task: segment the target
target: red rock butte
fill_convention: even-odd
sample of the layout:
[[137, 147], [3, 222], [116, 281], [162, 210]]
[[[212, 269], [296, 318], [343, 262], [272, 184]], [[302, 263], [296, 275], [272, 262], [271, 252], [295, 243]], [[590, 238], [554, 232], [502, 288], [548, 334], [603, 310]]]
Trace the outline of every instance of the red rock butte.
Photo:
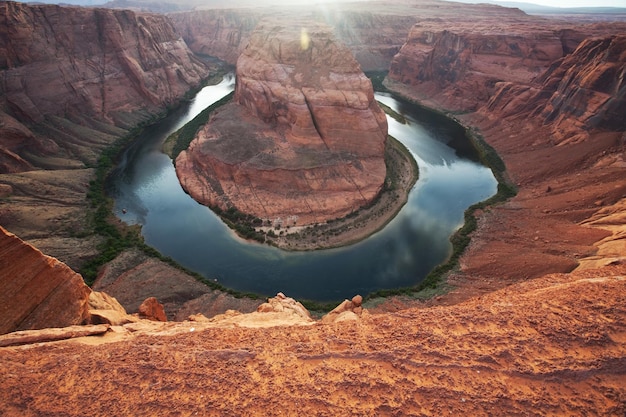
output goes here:
[[309, 21], [289, 21], [265, 20], [257, 26], [237, 63], [237, 82], [234, 101], [216, 112], [190, 145], [176, 160], [177, 174], [185, 190], [201, 203], [226, 209], [232, 207], [263, 219], [291, 224], [310, 224], [342, 217], [371, 202], [380, 192], [386, 177], [384, 153], [387, 130], [385, 114], [375, 102], [372, 85], [348, 48], [335, 39], [331, 28], [323, 24]]

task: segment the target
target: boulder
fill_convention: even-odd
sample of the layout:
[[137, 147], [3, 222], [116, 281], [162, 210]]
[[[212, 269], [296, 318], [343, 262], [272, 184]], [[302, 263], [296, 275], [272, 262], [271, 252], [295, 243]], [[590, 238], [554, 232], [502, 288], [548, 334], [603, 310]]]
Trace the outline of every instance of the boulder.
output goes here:
[[362, 303], [363, 298], [359, 295], [355, 295], [351, 300], [345, 300], [334, 309], [321, 318], [323, 323], [334, 323], [338, 322], [355, 320], [360, 318], [363, 312]]
[[137, 321], [137, 318], [128, 314], [120, 303], [113, 297], [103, 292], [92, 291], [89, 297], [89, 306], [90, 320], [92, 324], [98, 324], [121, 325], [131, 322]]
[[156, 321], [166, 322], [167, 319], [163, 305], [154, 297], [150, 297], [143, 301], [143, 302], [139, 307], [139, 317], [145, 319]]
[[292, 298], [286, 296], [280, 292], [274, 297], [268, 299], [267, 303], [262, 304], [257, 308], [257, 312], [263, 313], [278, 312], [286, 312], [294, 314], [305, 319], [311, 319], [310, 313], [303, 305]]

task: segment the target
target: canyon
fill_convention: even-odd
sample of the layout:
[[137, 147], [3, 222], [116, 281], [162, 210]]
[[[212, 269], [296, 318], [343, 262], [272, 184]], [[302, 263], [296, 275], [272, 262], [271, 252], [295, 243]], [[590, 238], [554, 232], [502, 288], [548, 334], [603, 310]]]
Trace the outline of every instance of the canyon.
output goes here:
[[[107, 298], [105, 313], [96, 314], [92, 304], [90, 325], [1, 335], [0, 410], [7, 415], [39, 415], [47, 413], [106, 415], [175, 412], [181, 415], [302, 414], [327, 415], [434, 415], [468, 413], [472, 415], [623, 415], [625, 411], [625, 268], [626, 150], [624, 118], [625, 23], [580, 23], [573, 20], [546, 19], [503, 7], [430, 1], [358, 2], [358, 10], [348, 14], [349, 5], [336, 6], [353, 19], [364, 19], [353, 32], [337, 11], [337, 39], [352, 33], [354, 42], [344, 41], [364, 68], [389, 68], [386, 88], [454, 117], [496, 149], [506, 165], [506, 177], [518, 194], [505, 202], [475, 211], [477, 227], [469, 246], [445, 283], [449, 291], [424, 300], [404, 295], [383, 300], [347, 300], [332, 320], [313, 320], [292, 300], [279, 295], [260, 308], [260, 300], [236, 312], [239, 301], [208, 289], [165, 263], [132, 248], [101, 269], [101, 287], [114, 289], [135, 314], [148, 296], [167, 297], [167, 285], [178, 295], [165, 303], [168, 317], [187, 321], [163, 323], [139, 318]], [[0, 25], [4, 51], [2, 94], [3, 167], [0, 176], [0, 221], [4, 229], [0, 241], [2, 257], [0, 266], [16, 264], [9, 276], [2, 267], [2, 278], [29, 277], [43, 264], [76, 282], [79, 277], [59, 262], [41, 255], [32, 245], [77, 268], [95, 254], [100, 238], [77, 235], [87, 222], [85, 194], [95, 172], [88, 162], [137, 121], [145, 120], [198, 81], [207, 67], [191, 55], [177, 36], [179, 32], [194, 52], [217, 55], [242, 48], [252, 37], [257, 11], [248, 9], [175, 13], [170, 18], [147, 14], [143, 29], [161, 31], [167, 41], [155, 49], [179, 51], [164, 55], [189, 57], [175, 63], [153, 59], [154, 70], [172, 64], [183, 76], [158, 79], [178, 82], [176, 93], [156, 103], [139, 88], [135, 54], [109, 76], [115, 89], [115, 76], [132, 73], [119, 99], [102, 106], [101, 90], [68, 81], [48, 99], [41, 80], [21, 83], [10, 77], [30, 60], [7, 47], [6, 39], [23, 36], [28, 27], [54, 28], [61, 15], [32, 23], [43, 9], [96, 23], [95, 16], [105, 14], [116, 22], [141, 21], [138, 13], [1, 3], [7, 25]], [[92, 290], [77, 284], [78, 295], [66, 295], [67, 305], [80, 305], [77, 321], [43, 326], [85, 323], [84, 297]], [[38, 32], [39, 47], [26, 48], [33, 57], [46, 51], [42, 39], [65, 43], [64, 31]], [[51, 57], [37, 68], [56, 86], [50, 68], [61, 68], [67, 75], [85, 61], [51, 66]], [[113, 38], [129, 31], [141, 37], [134, 24], [111, 31]], [[204, 39], [218, 23], [221, 27], [212, 45]], [[56, 306], [41, 316], [50, 320], [62, 317]], [[367, 27], [394, 21], [398, 24], [372, 31]], [[202, 28], [202, 14], [213, 17]], [[96, 141], [88, 147], [76, 137]]]
[[2, 2], [0, 9], [0, 71], [2, 79], [0, 86], [0, 193], [3, 197], [0, 224], [76, 269], [80, 269], [88, 259], [97, 254], [100, 241], [88, 232], [90, 228], [86, 196], [102, 151], [124, 136], [139, 123], [146, 123], [167, 107], [175, 105], [189, 89], [196, 87], [209, 73], [207, 66], [197, 59], [164, 16], [136, 14], [132, 12], [101, 9], [71, 8], [48, 5], [28, 6], [22, 3]]
[[233, 103], [222, 107], [200, 131], [187, 150], [176, 158], [176, 171], [183, 188], [199, 202], [225, 211], [233, 208], [272, 224], [291, 226], [321, 223], [345, 216], [372, 202], [381, 192], [386, 177], [385, 150], [387, 123], [384, 113], [375, 101], [372, 85], [346, 47], [335, 40], [329, 27], [309, 21], [266, 20], [260, 23], [250, 37], [249, 43], [237, 61], [237, 81]]

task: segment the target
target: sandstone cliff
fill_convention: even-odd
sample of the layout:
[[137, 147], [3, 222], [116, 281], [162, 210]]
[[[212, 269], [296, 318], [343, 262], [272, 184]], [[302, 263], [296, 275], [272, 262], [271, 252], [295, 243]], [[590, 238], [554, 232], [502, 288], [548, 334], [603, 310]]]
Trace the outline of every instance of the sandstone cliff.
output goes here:
[[50, 327], [63, 327], [87, 323], [90, 317], [88, 299], [91, 291], [84, 283], [82, 277], [54, 258], [45, 256], [38, 250], [0, 227], [0, 297], [0, 334], [21, 330], [38, 329]]
[[344, 216], [373, 200], [381, 190], [385, 177], [384, 147], [387, 131], [386, 117], [374, 100], [372, 86], [347, 48], [335, 40], [329, 28], [311, 21], [298, 21], [287, 24], [283, 21], [266, 21], [258, 26], [237, 63], [236, 104], [231, 104], [217, 113], [176, 161], [177, 173], [184, 188], [199, 202], [225, 210], [232, 207], [264, 219], [275, 221], [285, 220], [292, 224], [310, 224]]
[[[561, 29], [572, 24], [560, 22], [551, 36], [546, 32], [534, 32], [533, 36], [553, 44], [556, 56], [559, 39], [563, 56], [557, 56], [551, 63], [547, 59], [534, 69], [545, 68], [534, 76], [524, 62], [532, 62], [527, 54], [511, 56], [510, 42], [503, 43], [504, 58], [490, 57], [495, 62], [504, 59], [503, 71], [490, 73], [486, 69], [476, 72], [487, 56], [479, 53], [481, 43], [464, 43], [470, 38], [458, 35], [464, 32], [456, 28], [455, 34], [440, 32], [439, 41], [457, 39], [459, 43], [427, 46], [428, 39], [415, 27], [409, 40], [394, 61], [388, 83], [391, 88], [437, 108], [455, 111], [459, 119], [481, 133], [498, 152], [506, 164], [508, 174], [519, 190], [516, 198], [486, 213], [480, 213], [479, 226], [469, 250], [463, 258], [461, 271], [450, 278], [449, 282], [463, 289], [448, 295], [446, 299], [457, 300], [464, 297], [463, 293], [481, 293], [510, 282], [537, 277], [550, 272], [566, 272], [576, 268], [581, 259], [593, 259], [599, 241], [611, 240], [608, 231], [584, 226], [599, 208], [610, 208], [626, 194], [624, 148], [624, 116], [615, 110], [624, 106], [624, 35], [626, 28], [624, 24], [580, 26], [575, 30]], [[491, 39], [487, 32], [472, 37], [475, 41]], [[593, 37], [579, 42], [580, 33], [585, 31]], [[480, 79], [490, 79], [489, 83], [472, 83]], [[392, 81], [398, 75], [404, 82]], [[534, 51], [545, 49], [538, 44]]]
[[546, 72], [529, 84], [522, 84], [510, 82], [499, 84], [495, 93], [487, 105], [487, 111], [505, 116], [520, 117], [531, 117], [543, 120], [543, 123], [551, 127], [554, 140], [562, 144], [565, 140], [574, 141], [587, 139], [590, 130], [626, 131], [626, 118], [623, 113], [626, 106], [626, 34], [603, 38], [587, 39], [572, 53], [555, 61]]
[[[470, 23], [469, 19], [478, 9], [465, 9], [469, 16], [449, 16], [447, 20], [437, 21], [430, 19], [418, 20], [409, 33], [406, 41], [391, 63], [388, 79], [410, 87], [411, 91], [422, 98], [435, 97], [440, 106], [448, 110], [464, 112], [478, 110], [497, 92], [500, 82], [527, 85], [550, 70], [555, 70], [554, 63], [572, 53], [582, 41], [591, 36], [603, 37], [625, 31], [626, 25], [622, 23], [609, 23], [602, 25], [580, 25], [575, 22], [556, 20], [548, 21], [536, 16], [529, 16], [515, 10], [502, 8], [484, 8], [485, 17], [477, 17]], [[569, 60], [566, 65], [573, 64]]]
[[102, 150], [127, 133], [129, 127], [151, 118], [179, 100], [192, 87], [208, 74], [205, 65], [197, 60], [166, 17], [122, 11], [0, 2], [0, 196], [0, 225], [78, 270], [86, 260], [97, 255], [100, 241], [91, 234], [86, 195], [95, 170], [86, 166], [94, 166]]
[[197, 54], [213, 56], [234, 65], [240, 54], [247, 44], [250, 35], [264, 14], [261, 10], [239, 9], [226, 10], [220, 9], [214, 10], [202, 10], [190, 12], [173, 13], [169, 15], [173, 23], [191, 50]]
[[[173, 104], [187, 91], [207, 75], [205, 67], [191, 53], [166, 17], [114, 10], [61, 7], [52, 5], [26, 5], [21, 3], [3, 2], [0, 9], [0, 114], [5, 121], [0, 128], [3, 132], [1, 146], [5, 166], [13, 171], [24, 169], [22, 161], [11, 163], [14, 154], [35, 164], [46, 165], [32, 155], [50, 155], [82, 162], [95, 161], [94, 148], [106, 147], [120, 131], [112, 126], [127, 128], [146, 120], [169, 104]], [[37, 127], [35, 134], [24, 126], [15, 125], [16, 121], [31, 128]]]
[[[597, 72], [583, 62], [572, 62], [572, 73], [559, 61], [529, 86], [504, 71], [493, 79], [515, 83], [489, 86], [489, 94], [497, 92], [489, 106], [476, 113], [466, 113], [487, 103], [471, 99], [465, 77], [426, 98], [432, 105], [465, 110], [458, 117], [478, 128], [504, 159], [519, 190], [517, 198], [478, 214], [478, 228], [458, 270], [447, 283], [457, 287], [449, 293], [428, 301], [428, 305], [450, 303], [429, 308], [415, 308], [416, 301], [392, 301], [382, 308], [399, 307], [403, 310], [379, 315], [359, 308], [360, 300], [345, 301], [335, 315], [351, 318], [347, 323], [322, 324], [293, 313], [279, 316], [279, 310], [302, 311], [295, 303], [269, 299], [269, 313], [238, 314], [233, 311], [216, 318], [178, 323], [137, 322], [118, 326], [72, 327], [61, 330], [66, 336], [96, 335], [71, 342], [0, 348], [0, 414], [9, 416], [62, 415], [123, 415], [158, 414], [168, 409], [186, 415], [472, 415], [622, 415], [626, 414], [625, 366], [626, 348], [624, 240], [625, 174], [624, 129], [609, 105], [621, 92], [621, 67], [610, 60], [623, 52], [601, 52], [600, 45], [613, 45], [605, 40], [585, 42], [579, 50], [594, 61]], [[11, 184], [0, 184], [0, 197], [17, 193], [24, 199], [42, 195], [28, 210], [66, 200], [68, 187], [36, 187], [35, 192], [23, 193], [24, 181], [45, 181], [37, 172], [12, 177]], [[72, 176], [71, 189], [82, 195], [89, 177], [84, 170]], [[141, 273], [150, 274], [162, 267], [144, 259], [132, 266]], [[423, 83], [403, 85], [403, 92], [424, 99]], [[37, 133], [16, 127], [11, 140], [32, 140]], [[437, 33], [459, 24], [442, 13]], [[39, 334], [17, 335], [10, 343], [41, 341]], [[167, 290], [171, 271], [163, 269], [156, 286]], [[571, 53], [581, 40], [562, 42], [564, 55]], [[470, 27], [481, 22], [477, 14], [466, 13], [465, 22]], [[139, 286], [127, 273], [120, 291]], [[562, 137], [555, 128], [571, 125], [577, 129]], [[588, 116], [593, 108], [600, 109], [600, 124]], [[2, 223], [24, 213], [3, 213]], [[441, 3], [419, 2], [433, 10]], [[555, 271], [568, 272], [581, 264], [573, 273], [544, 275]], [[458, 96], [448, 93], [458, 86]], [[45, 332], [53, 339], [57, 332]]]
[[446, 30], [436, 29], [431, 25], [416, 24], [411, 30], [406, 43], [394, 58], [389, 73], [389, 78], [407, 85], [419, 85], [424, 94], [444, 93], [438, 95], [449, 108], [475, 110], [493, 94], [496, 82], [506, 80], [517, 82], [528, 82], [550, 66], [552, 62], [562, 57], [564, 53], [561, 39], [558, 34], [545, 28], [529, 28], [525, 25], [499, 25], [486, 32], [480, 28], [454, 29]]

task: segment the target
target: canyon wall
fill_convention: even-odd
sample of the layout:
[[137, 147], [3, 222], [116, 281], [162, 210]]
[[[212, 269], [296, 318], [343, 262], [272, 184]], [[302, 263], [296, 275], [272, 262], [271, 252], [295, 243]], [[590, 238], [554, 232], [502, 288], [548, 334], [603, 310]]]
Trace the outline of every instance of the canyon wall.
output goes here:
[[378, 70], [386, 72], [392, 59], [406, 39], [406, 34], [415, 21], [415, 16], [402, 13], [382, 13], [378, 11], [362, 11], [350, 10], [340, 5], [329, 5], [315, 6], [305, 8], [289, 7], [270, 9], [221, 9], [174, 13], [169, 15], [176, 27], [190, 47], [195, 53], [217, 57], [232, 64], [236, 63], [237, 59], [247, 44], [254, 28], [263, 18], [277, 16], [300, 19], [304, 18], [328, 24], [334, 29], [335, 36], [350, 49], [364, 71]]
[[173, 13], [169, 15], [173, 23], [191, 50], [197, 54], [216, 57], [233, 65], [236, 63], [240, 53], [247, 44], [250, 35], [258, 23], [262, 19], [263, 13], [257, 10], [243, 9], [237, 9], [227, 10], [217, 9], [215, 10], [202, 10], [190, 12]]
[[500, 83], [496, 87], [496, 91], [487, 104], [485, 111], [509, 117], [530, 117], [540, 120], [551, 128], [553, 139], [556, 143], [585, 140], [591, 130], [626, 131], [626, 118], [623, 113], [626, 108], [626, 34], [599, 38], [591, 38], [582, 42], [574, 52], [555, 61], [546, 72], [528, 84], [520, 84], [509, 82]]
[[394, 58], [389, 73], [389, 79], [408, 85], [417, 86], [426, 95], [437, 95], [439, 99], [443, 99], [447, 107], [452, 109], [475, 110], [490, 98], [494, 92], [496, 83], [503, 80], [526, 83], [543, 72], [550, 64], [564, 55], [564, 49], [560, 34], [545, 28], [528, 27], [524, 25], [516, 25], [497, 26], [486, 33], [482, 30], [471, 27], [458, 29], [443, 30], [435, 25], [417, 24], [411, 30], [406, 43]]
[[119, 128], [126, 129], [148, 119], [168, 105], [173, 104], [187, 91], [208, 75], [205, 66], [193, 56], [183, 40], [166, 17], [114, 10], [78, 8], [3, 2], [0, 8], [0, 114], [2, 121], [2, 160], [5, 170], [19, 171], [26, 168], [24, 158], [34, 165], [43, 164], [31, 155], [52, 155], [87, 162], [96, 159], [92, 148], [101, 148], [122, 132]]
[[272, 20], [259, 23], [237, 63], [237, 82], [234, 103], [220, 110], [202, 130], [186, 152], [180, 154], [176, 162], [177, 173], [183, 186], [195, 199], [208, 205], [227, 209], [233, 206], [242, 211], [271, 221], [288, 220], [290, 224], [306, 224], [320, 222], [344, 216], [373, 200], [381, 190], [386, 174], [384, 151], [387, 129], [385, 115], [375, 102], [371, 83], [361, 71], [360, 66], [346, 47], [335, 40], [329, 27], [312, 21], [294, 21]]
[[508, 202], [480, 215], [478, 230], [473, 235], [473, 244], [464, 256], [461, 272], [451, 276], [449, 283], [461, 285], [467, 292], [483, 292], [491, 288], [553, 272], [569, 272], [598, 249], [597, 242], [608, 239], [615, 225], [603, 229], [584, 226], [599, 209], [609, 210], [626, 195], [625, 171], [624, 81], [626, 24], [620, 23], [574, 26], [575, 22], [553, 21], [548, 30], [537, 17], [527, 17], [523, 23], [507, 25], [494, 21], [487, 31], [485, 22], [461, 25], [450, 31], [427, 32], [420, 23], [414, 27], [408, 40], [394, 60], [386, 83], [392, 89], [426, 104], [452, 113], [495, 148], [506, 164], [508, 178], [518, 189], [518, 195]]
[[138, 123], [148, 121], [178, 102], [188, 90], [197, 85], [208, 75], [208, 68], [193, 55], [167, 17], [127, 11], [0, 2], [0, 225], [77, 270], [87, 261], [98, 254], [99, 237], [92, 234], [92, 225], [86, 197], [100, 153]]

